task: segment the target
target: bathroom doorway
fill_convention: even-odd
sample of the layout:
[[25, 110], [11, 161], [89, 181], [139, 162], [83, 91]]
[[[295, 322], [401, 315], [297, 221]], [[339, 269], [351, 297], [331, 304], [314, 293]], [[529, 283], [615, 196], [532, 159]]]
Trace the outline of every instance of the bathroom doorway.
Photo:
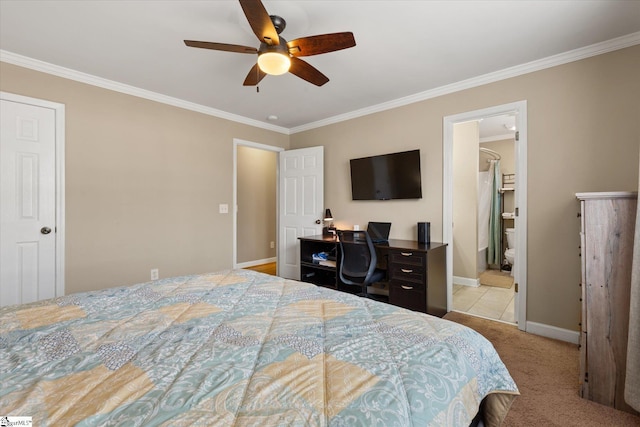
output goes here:
[[[516, 129], [514, 114], [505, 114], [454, 125], [454, 196], [454, 224], [467, 220], [472, 231], [454, 227], [453, 232], [454, 249], [453, 268], [453, 310], [495, 320], [515, 324], [515, 289], [512, 269], [514, 262], [514, 227], [515, 167], [514, 146]], [[465, 250], [458, 246], [468, 244], [469, 257], [464, 256]], [[472, 216], [475, 210], [476, 223]], [[464, 171], [468, 166], [470, 173]], [[478, 195], [474, 201], [474, 192]]]
[[[526, 330], [526, 101], [444, 117], [444, 136], [443, 241], [448, 243], [447, 262], [448, 309], [510, 323], [517, 323], [520, 329]], [[491, 215], [480, 207], [482, 182], [491, 198], [484, 198], [486, 209], [493, 208]], [[491, 225], [487, 217], [493, 218]]]

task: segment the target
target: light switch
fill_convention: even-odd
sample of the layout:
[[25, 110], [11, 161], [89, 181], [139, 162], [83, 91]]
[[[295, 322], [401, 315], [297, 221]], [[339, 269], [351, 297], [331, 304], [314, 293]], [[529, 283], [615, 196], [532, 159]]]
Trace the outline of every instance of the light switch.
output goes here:
[[228, 204], [219, 204], [219, 213], [224, 214], [228, 213], [229, 211], [229, 209]]

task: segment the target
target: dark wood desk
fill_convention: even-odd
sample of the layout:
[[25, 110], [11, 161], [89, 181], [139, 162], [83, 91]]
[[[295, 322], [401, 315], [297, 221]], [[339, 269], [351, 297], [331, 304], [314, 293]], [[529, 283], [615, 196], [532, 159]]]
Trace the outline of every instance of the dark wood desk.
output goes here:
[[[379, 258], [377, 267], [387, 271], [386, 279], [389, 285], [389, 294], [387, 302], [394, 305], [442, 317], [447, 311], [446, 270], [446, 244], [435, 242], [423, 244], [410, 240], [391, 239], [387, 242], [374, 244]], [[337, 272], [339, 268], [340, 256], [338, 240], [332, 236], [314, 236], [300, 237], [300, 276], [302, 281], [346, 292], [358, 292], [340, 281]], [[336, 265], [322, 265], [313, 261], [312, 255], [321, 252], [330, 253], [330, 260], [335, 260]]]

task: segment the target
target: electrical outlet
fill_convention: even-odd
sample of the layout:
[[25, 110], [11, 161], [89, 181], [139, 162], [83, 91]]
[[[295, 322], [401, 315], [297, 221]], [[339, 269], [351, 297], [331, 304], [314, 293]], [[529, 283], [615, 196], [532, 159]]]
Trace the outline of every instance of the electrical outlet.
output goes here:
[[275, 248], [275, 243], [276, 242], [272, 241], [270, 243], [270, 248], [273, 248], [271, 249]]
[[229, 211], [229, 209], [228, 204], [219, 204], [219, 213], [224, 214], [228, 213]]
[[156, 269], [151, 269], [150, 274], [151, 281], [152, 280], [158, 280], [159, 276], [159, 271], [156, 267]]

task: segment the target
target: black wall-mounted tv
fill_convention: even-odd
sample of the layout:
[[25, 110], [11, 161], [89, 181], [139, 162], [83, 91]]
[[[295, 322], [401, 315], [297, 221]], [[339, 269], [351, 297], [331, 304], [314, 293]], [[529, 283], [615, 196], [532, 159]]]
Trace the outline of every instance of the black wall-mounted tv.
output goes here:
[[420, 161], [420, 150], [408, 151], [354, 159], [350, 159], [352, 200], [381, 200], [404, 199], [417, 199], [422, 198]]

